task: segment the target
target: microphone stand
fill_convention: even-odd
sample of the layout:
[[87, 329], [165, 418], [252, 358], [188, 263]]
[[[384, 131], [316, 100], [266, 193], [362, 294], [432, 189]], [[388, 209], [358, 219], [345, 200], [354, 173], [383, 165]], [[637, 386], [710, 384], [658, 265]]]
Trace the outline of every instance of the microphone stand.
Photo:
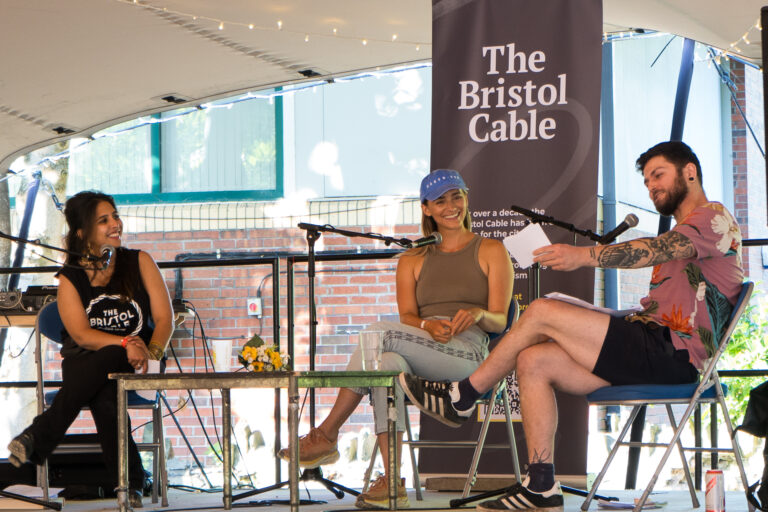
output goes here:
[[[529, 218], [531, 223], [550, 224], [567, 230], [574, 233], [574, 243], [577, 234], [586, 237], [600, 244], [602, 237], [589, 230], [577, 228], [572, 224], [514, 205], [509, 208]], [[528, 269], [528, 291], [529, 303], [540, 297], [540, 267], [539, 263], [533, 263]], [[450, 500], [450, 508], [456, 508], [477, 501], [482, 500], [503, 494], [511, 488], [505, 487], [499, 489], [488, 491], [466, 498]], [[561, 491], [571, 494], [584, 497], [589, 496], [587, 491], [567, 486], [561, 485]], [[596, 499], [607, 501], [618, 501], [617, 497], [596, 496]]]
[[508, 208], [527, 217], [528, 217], [532, 223], [547, 224], [551, 224], [587, 238], [598, 243], [602, 241], [602, 236], [595, 233], [590, 230], [577, 228], [573, 224], [558, 220], [553, 217], [545, 215], [513, 205]]
[[[376, 233], [364, 233], [336, 228], [330, 225], [321, 225], [306, 223], [299, 223], [298, 227], [306, 232], [308, 248], [307, 271], [308, 283], [309, 325], [309, 370], [314, 372], [317, 340], [317, 328], [318, 324], [315, 303], [315, 244], [323, 232], [334, 233], [349, 237], [359, 237], [383, 241], [387, 247], [393, 244], [409, 249], [413, 243], [410, 239], [390, 237]], [[315, 468], [305, 468], [299, 477], [299, 481], [316, 481], [332, 492], [337, 499], [342, 499], [345, 492], [357, 497], [360, 492], [328, 479], [323, 476], [321, 467]], [[270, 486], [245, 492], [232, 497], [233, 501], [270, 491], [288, 485], [289, 481], [282, 481]], [[315, 428], [315, 388], [309, 388], [309, 405], [310, 427]], [[325, 501], [306, 499], [299, 499], [300, 505], [326, 503]], [[269, 500], [270, 504], [278, 502], [275, 500]]]
[[73, 256], [93, 262], [101, 261], [102, 257], [100, 256], [94, 256], [72, 251], [43, 243], [37, 240], [32, 240], [11, 235], [0, 231], [0, 238], [5, 239], [17, 243], [21, 247], [27, 244], [55, 251]]
[[[334, 233], [349, 237], [360, 237], [383, 241], [387, 247], [393, 244], [403, 247], [408, 248], [412, 245], [412, 241], [406, 238], [396, 238], [382, 235], [377, 233], [364, 233], [336, 228], [330, 225], [319, 225], [307, 223], [299, 223], [298, 228], [305, 230], [308, 244], [308, 259], [307, 263], [309, 311], [309, 349], [310, 371], [314, 371], [317, 339], [316, 334], [318, 324], [315, 305], [315, 243], [320, 237], [322, 232]], [[315, 428], [315, 388], [309, 389], [310, 397], [310, 427]], [[355, 495], [360, 494], [355, 491], [350, 491]]]

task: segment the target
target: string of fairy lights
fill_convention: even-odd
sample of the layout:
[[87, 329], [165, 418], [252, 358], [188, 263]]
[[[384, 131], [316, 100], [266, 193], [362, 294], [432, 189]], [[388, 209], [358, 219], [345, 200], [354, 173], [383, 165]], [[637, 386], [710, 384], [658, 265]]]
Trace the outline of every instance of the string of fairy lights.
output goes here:
[[[46, 156], [22, 169], [9, 172], [0, 181], [40, 169], [85, 148], [88, 144], [104, 138], [117, 137], [127, 132], [154, 124], [170, 122], [197, 112], [220, 108], [229, 108], [236, 103], [257, 99], [265, 99], [271, 102], [274, 98], [328, 84], [327, 80], [316, 80], [271, 91], [252, 92], [224, 101], [208, 102], [178, 110], [173, 114], [160, 117], [140, 117], [135, 123], [116, 129], [103, 130], [81, 140], [78, 144], [55, 154]], [[371, 43], [382, 43], [404, 45], [412, 45], [417, 52], [423, 46], [431, 46], [430, 42], [410, 41], [404, 40], [395, 32], [388, 38], [362, 37], [344, 34], [338, 27], [331, 27], [327, 33], [310, 32], [291, 27], [281, 19], [275, 19], [273, 24], [266, 25], [240, 20], [232, 20], [153, 5], [141, 0], [110, 0], [118, 3], [130, 5], [149, 10], [156, 13], [186, 18], [193, 22], [206, 23], [213, 25], [219, 30], [235, 27], [261, 31], [282, 32], [304, 38], [305, 43], [316, 38], [338, 38], [358, 41], [365, 46]], [[706, 57], [696, 59], [697, 63], [706, 61], [710, 64], [720, 65], [722, 60], [728, 61], [733, 58], [745, 64], [757, 67], [743, 56], [742, 46], [754, 44], [760, 38], [761, 24], [759, 16], [737, 40], [731, 42], [727, 48], [707, 47]], [[345, 77], [336, 77], [333, 81], [340, 82], [384, 75], [424, 67], [430, 67], [431, 63], [425, 62], [419, 64], [365, 72]], [[658, 36], [659, 32], [638, 30], [626, 30], [603, 33], [603, 42], [608, 43], [636, 38]]]
[[[112, 0], [121, 3], [133, 5], [158, 13], [167, 14], [189, 19], [194, 22], [204, 22], [216, 27], [220, 31], [233, 27], [237, 27], [260, 31], [282, 32], [294, 35], [308, 43], [316, 38], [335, 38], [358, 41], [361, 45], [366, 46], [370, 43], [381, 43], [413, 46], [415, 51], [420, 51], [422, 46], [431, 46], [431, 42], [423, 41], [411, 41], [402, 39], [397, 33], [392, 33], [389, 38], [385, 38], [344, 34], [338, 27], [333, 26], [326, 32], [309, 31], [292, 27], [281, 19], [275, 19], [273, 23], [267, 25], [239, 20], [231, 20], [153, 5], [141, 0]], [[736, 58], [745, 63], [754, 66], [752, 62], [743, 59], [743, 51], [741, 46], [753, 44], [753, 40], [758, 40], [762, 28], [759, 16], [755, 22], [747, 28], [741, 37], [731, 42], [727, 48], [720, 48], [712, 47], [715, 51], [712, 58], [718, 64], [724, 59]], [[635, 30], [625, 30], [616, 32], [604, 32], [603, 37], [604, 42], [637, 37], [639, 32]], [[752, 31], [756, 31], [756, 36], [752, 35]], [[644, 32], [648, 34], [653, 32]]]
[[[696, 59], [697, 62], [713, 62], [719, 66], [723, 60], [727, 61], [734, 59], [744, 64], [757, 68], [760, 67], [744, 56], [744, 51], [741, 46], [748, 46], [754, 44], [759, 44], [760, 36], [762, 28], [759, 16], [755, 22], [750, 25], [739, 38], [733, 41], [725, 48], [719, 48], [711, 45], [707, 45], [707, 54], [705, 57]], [[603, 39], [604, 43], [658, 35], [658, 32], [641, 30], [623, 30], [614, 32], [603, 32]]]
[[423, 46], [431, 46], [431, 42], [425, 41], [403, 40], [398, 33], [393, 33], [387, 38], [368, 36], [363, 37], [355, 35], [346, 34], [336, 26], [331, 26], [328, 31], [323, 33], [314, 31], [300, 30], [294, 27], [280, 19], [275, 19], [273, 24], [266, 25], [242, 20], [231, 20], [172, 9], [165, 7], [156, 6], [140, 0], [113, 0], [120, 3], [134, 5], [157, 13], [168, 14], [188, 19], [193, 22], [209, 23], [220, 31], [235, 27], [243, 28], [254, 31], [282, 32], [295, 35], [308, 43], [315, 38], [335, 38], [358, 41], [361, 45], [366, 46], [370, 43], [383, 43], [413, 46], [414, 51], [420, 51]]

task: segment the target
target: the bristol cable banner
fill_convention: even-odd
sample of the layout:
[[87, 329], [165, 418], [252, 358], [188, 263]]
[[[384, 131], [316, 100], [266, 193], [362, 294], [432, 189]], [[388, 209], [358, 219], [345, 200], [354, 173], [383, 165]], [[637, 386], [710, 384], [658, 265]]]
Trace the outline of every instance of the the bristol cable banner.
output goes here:
[[[468, 184], [473, 231], [487, 237], [502, 239], [524, 228], [528, 219], [509, 208], [514, 205], [543, 214], [585, 230], [596, 229], [602, 22], [601, 0], [433, 0], [433, 82], [431, 169], [448, 168], [460, 171]], [[555, 450], [557, 474], [585, 475], [586, 466], [587, 411], [583, 401], [559, 397], [560, 420]], [[558, 291], [593, 301], [594, 271], [557, 272], [545, 269], [540, 272], [541, 294]], [[516, 264], [514, 293], [524, 307], [528, 304], [528, 273]], [[494, 456], [481, 463], [481, 472], [509, 473], [509, 456]], [[544, 230], [552, 242], [574, 243], [573, 232], [545, 224]], [[425, 472], [445, 472], [445, 461], [438, 457], [422, 457]], [[523, 443], [518, 443], [523, 463], [526, 459]], [[576, 239], [578, 245], [595, 244], [586, 239]], [[489, 460], [498, 462], [498, 467], [484, 466]]]

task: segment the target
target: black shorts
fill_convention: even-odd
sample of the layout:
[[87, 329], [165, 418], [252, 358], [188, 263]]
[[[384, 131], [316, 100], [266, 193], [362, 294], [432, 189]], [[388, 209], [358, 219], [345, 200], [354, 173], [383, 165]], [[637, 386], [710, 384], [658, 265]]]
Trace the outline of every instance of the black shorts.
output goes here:
[[658, 324], [627, 321], [623, 318], [611, 317], [605, 340], [592, 373], [615, 385], [650, 384], [678, 384], [694, 382], [698, 379], [698, 371], [689, 361], [689, 350], [676, 350], [672, 343], [669, 328]]

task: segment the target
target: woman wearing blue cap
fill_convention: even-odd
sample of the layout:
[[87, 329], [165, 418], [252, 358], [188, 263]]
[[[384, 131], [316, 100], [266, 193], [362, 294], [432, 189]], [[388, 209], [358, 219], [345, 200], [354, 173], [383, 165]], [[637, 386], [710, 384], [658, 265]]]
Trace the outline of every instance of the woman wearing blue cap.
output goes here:
[[[456, 381], [470, 375], [487, 356], [488, 332], [499, 333], [506, 327], [508, 307], [512, 298], [513, 268], [506, 250], [499, 241], [484, 238], [472, 233], [466, 184], [457, 171], [441, 169], [432, 172], [422, 180], [420, 191], [423, 236], [438, 232], [442, 238], [442, 243], [409, 250], [399, 258], [396, 281], [400, 322], [377, 322], [367, 329], [384, 332], [381, 370], [406, 371], [428, 379]], [[311, 468], [336, 462], [339, 458], [337, 439], [341, 427], [369, 391], [374, 410], [375, 430], [387, 468], [388, 440], [385, 389], [341, 389], [329, 416], [321, 424], [299, 440], [300, 466]], [[380, 476], [367, 491], [359, 496], [356, 505], [361, 508], [388, 507], [388, 477]], [[398, 439], [402, 439], [405, 415], [402, 392], [398, 387], [396, 396]], [[398, 486], [398, 507], [408, 507], [408, 501], [403, 478]], [[352, 354], [347, 370], [362, 370], [360, 349]], [[278, 455], [288, 461], [288, 449], [282, 449]]]

